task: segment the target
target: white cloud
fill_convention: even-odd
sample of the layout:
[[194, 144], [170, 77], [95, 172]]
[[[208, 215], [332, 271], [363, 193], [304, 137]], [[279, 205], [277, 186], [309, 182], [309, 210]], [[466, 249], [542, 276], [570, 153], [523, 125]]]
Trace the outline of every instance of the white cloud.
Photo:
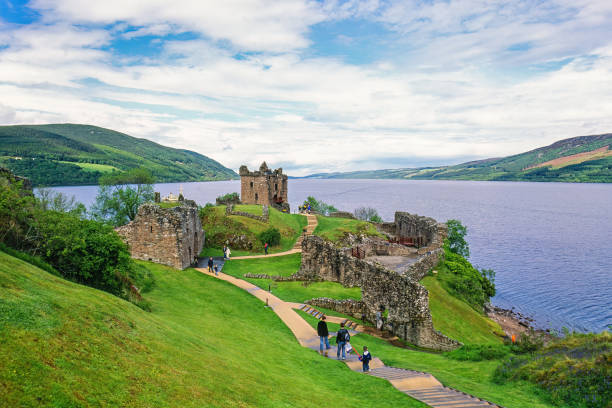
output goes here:
[[[238, 9], [233, 2], [216, 8], [205, 2], [168, 8], [155, 1], [130, 1], [119, 8], [113, 1], [92, 3], [91, 7], [77, 7], [73, 1], [36, 0], [33, 5], [46, 9], [43, 23], [0, 30], [0, 120], [4, 123], [86, 122], [205, 154], [235, 169], [243, 162], [256, 167], [264, 159], [273, 166], [280, 162], [294, 175], [361, 168], [361, 163], [376, 163], [379, 168], [391, 167], [382, 157], [405, 157], [407, 163], [430, 159], [454, 161], [456, 157], [487, 157], [516, 153], [571, 136], [609, 132], [612, 127], [612, 46], [609, 39], [596, 36], [607, 29], [599, 18], [612, 10], [604, 3], [587, 2], [577, 14], [566, 14], [567, 5], [558, 4], [563, 21], [557, 24], [543, 21], [546, 9], [529, 7], [527, 1], [499, 8], [499, 2], [475, 1], [467, 3], [451, 1], [447, 9], [438, 3], [414, 8], [398, 2], [389, 6], [375, 2], [328, 2], [321, 5], [322, 14], [316, 4], [299, 1], [272, 3], [256, 1]], [[299, 50], [309, 44], [305, 34], [315, 21], [352, 16], [383, 20], [417, 44], [398, 59], [357, 66], [332, 57], [307, 57]], [[123, 64], [122, 58], [106, 48], [114, 39], [177, 32], [194, 29], [206, 36], [188, 41], [164, 41], [161, 54]], [[491, 67], [505, 60], [520, 65], [569, 56], [574, 59], [559, 70], [513, 77]], [[498, 52], [517, 42], [534, 42], [534, 48], [521, 53], [522, 57], [509, 57]], [[233, 58], [235, 50], [220, 46], [216, 40], [225, 40], [248, 51], [242, 60]], [[110, 24], [111, 28], [76, 26], [72, 23]], [[447, 35], [440, 39], [433, 34], [444, 28]], [[522, 10], [532, 10], [531, 17], [516, 15]], [[590, 29], [579, 28], [585, 21], [593, 23]]]

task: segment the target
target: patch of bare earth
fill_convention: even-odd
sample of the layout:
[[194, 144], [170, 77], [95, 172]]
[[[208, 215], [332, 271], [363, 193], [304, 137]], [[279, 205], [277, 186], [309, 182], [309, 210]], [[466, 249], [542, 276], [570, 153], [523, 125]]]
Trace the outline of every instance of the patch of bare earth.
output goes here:
[[525, 168], [522, 170], [527, 170], [546, 166], [550, 166], [558, 168], [566, 166], [572, 164], [577, 164], [586, 161], [606, 157], [612, 155], [612, 151], [609, 150], [609, 145], [591, 151], [579, 153], [551, 160], [531, 166]]

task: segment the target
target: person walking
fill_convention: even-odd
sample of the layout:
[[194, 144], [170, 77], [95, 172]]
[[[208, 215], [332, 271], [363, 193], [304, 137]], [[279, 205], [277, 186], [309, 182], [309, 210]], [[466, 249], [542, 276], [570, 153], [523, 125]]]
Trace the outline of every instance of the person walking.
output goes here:
[[350, 335], [348, 331], [344, 326], [345, 326], [343, 321], [340, 325], [342, 327], [338, 330], [336, 338], [337, 346], [337, 358], [340, 359], [340, 354], [342, 351], [342, 360], [346, 360], [346, 355], [345, 348], [346, 344], [350, 339]]
[[213, 271], [213, 264], [214, 264], [212, 256], [211, 258], [210, 256], [207, 265], [208, 263], [208, 270], [211, 274]]
[[362, 356], [358, 357], [362, 362], [363, 372], [368, 372], [369, 370], [369, 362], [371, 361], [372, 357], [369, 351], [367, 346], [364, 346], [363, 349], [364, 350]]
[[329, 333], [326, 321], [326, 317], [327, 316], [323, 315], [318, 323], [317, 330], [318, 335], [320, 338], [320, 352], [323, 353], [324, 343], [325, 345], [325, 349], [328, 350], [331, 348], [329, 342]]
[[264, 245], [265, 256], [266, 255], [268, 254], [268, 248], [269, 246], [267, 242]]
[[229, 247], [230, 246], [226, 247], [226, 259], [228, 260], [230, 259], [231, 251]]
[[215, 276], [218, 276], [218, 267], [216, 264], [214, 267], [214, 272]]

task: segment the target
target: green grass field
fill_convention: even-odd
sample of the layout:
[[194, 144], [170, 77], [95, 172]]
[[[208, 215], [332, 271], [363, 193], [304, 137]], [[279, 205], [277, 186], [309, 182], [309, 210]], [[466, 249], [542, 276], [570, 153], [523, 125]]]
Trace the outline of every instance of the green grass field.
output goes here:
[[72, 164], [76, 165], [86, 171], [97, 171], [103, 173], [108, 173], [114, 171], [121, 171], [117, 167], [110, 165], [91, 163], [72, 162], [64, 161], [58, 161], [61, 163], [65, 163]]
[[370, 222], [352, 219], [342, 218], [328, 217], [317, 215], [318, 224], [313, 234], [334, 242], [338, 241], [347, 233], [358, 234], [362, 234], [370, 236], [376, 236], [383, 237]]
[[[212, 237], [213, 244], [203, 249], [201, 256], [223, 256], [220, 243], [237, 234], [243, 234], [249, 236], [254, 245], [253, 250], [242, 250], [235, 248], [230, 248], [233, 256], [263, 254], [263, 245], [257, 237], [264, 231], [271, 227], [277, 228], [281, 234], [281, 240], [280, 245], [270, 247], [269, 253], [283, 252], [291, 249], [307, 224], [307, 219], [303, 215], [283, 213], [273, 208], [269, 209], [269, 222], [267, 223], [246, 217], [240, 216], [225, 216], [225, 206], [217, 206], [207, 210], [211, 212], [203, 220], [203, 227], [207, 234], [207, 238]], [[238, 211], [248, 212], [256, 215], [261, 215], [261, 205], [241, 205], [234, 208]]]
[[435, 329], [444, 334], [465, 344], [502, 344], [503, 331], [498, 324], [477, 312], [466, 303], [452, 296], [443, 288], [435, 277], [427, 276], [420, 282], [429, 290], [429, 304]]
[[10, 407], [70, 407], [93, 406], [153, 407], [301, 407], [324, 406], [340, 402], [346, 407], [425, 407], [393, 388], [388, 382], [353, 372], [340, 362], [327, 359], [299, 345], [289, 330], [271, 310], [264, 308], [261, 302], [242, 290], [193, 270], [177, 271], [166, 267], [143, 263], [152, 270], [157, 281], [156, 288], [148, 294], [154, 312], [149, 313], [109, 294], [63, 280], [0, 252], [0, 388], [2, 395], [0, 405]]
[[244, 274], [248, 273], [257, 274], [263, 274], [283, 276], [289, 276], [296, 272], [300, 268], [301, 253], [275, 257], [239, 260], [231, 260], [225, 263], [223, 268], [223, 272], [250, 282], [266, 290], [270, 287], [273, 294], [286, 301], [297, 302], [303, 302], [312, 298], [321, 297], [331, 297], [337, 299], [361, 299], [361, 288], [346, 288], [339, 284], [334, 282], [315, 282], [306, 286], [301, 282], [277, 282], [267, 279], [260, 279], [244, 278]]

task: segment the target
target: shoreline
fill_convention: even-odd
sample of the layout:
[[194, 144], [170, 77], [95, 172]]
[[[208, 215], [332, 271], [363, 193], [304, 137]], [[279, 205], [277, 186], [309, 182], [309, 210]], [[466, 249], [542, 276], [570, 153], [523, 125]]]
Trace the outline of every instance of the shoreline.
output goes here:
[[554, 336], [550, 329], [537, 329], [534, 325], [534, 319], [512, 309], [506, 309], [490, 304], [485, 304], [485, 315], [500, 325], [506, 336], [510, 338], [514, 335], [518, 339], [521, 334], [533, 331], [546, 336]]

